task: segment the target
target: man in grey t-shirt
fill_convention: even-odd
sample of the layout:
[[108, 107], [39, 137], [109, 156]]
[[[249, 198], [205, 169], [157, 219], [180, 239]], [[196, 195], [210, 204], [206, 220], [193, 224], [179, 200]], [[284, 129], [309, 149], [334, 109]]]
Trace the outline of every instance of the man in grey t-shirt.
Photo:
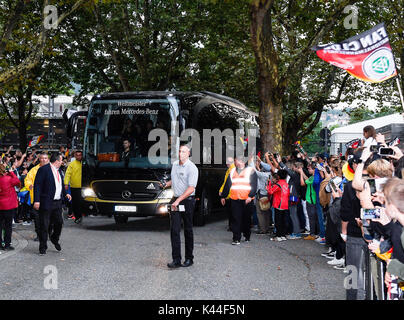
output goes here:
[[[189, 160], [190, 154], [190, 148], [186, 145], [182, 145], [179, 150], [179, 160], [173, 163], [171, 174], [171, 180], [166, 183], [163, 187], [169, 187], [171, 186], [174, 192], [174, 201], [171, 206], [172, 209], [170, 214], [171, 226], [172, 262], [166, 265], [170, 268], [176, 268], [181, 266], [186, 267], [193, 265], [193, 249], [194, 245], [193, 234], [193, 216], [195, 204], [195, 190], [198, 179], [198, 170], [194, 163]], [[185, 252], [185, 262], [181, 265], [181, 244], [180, 240], [181, 222], [182, 218], [184, 222]], [[185, 211], [181, 211], [182, 207], [184, 207]]]

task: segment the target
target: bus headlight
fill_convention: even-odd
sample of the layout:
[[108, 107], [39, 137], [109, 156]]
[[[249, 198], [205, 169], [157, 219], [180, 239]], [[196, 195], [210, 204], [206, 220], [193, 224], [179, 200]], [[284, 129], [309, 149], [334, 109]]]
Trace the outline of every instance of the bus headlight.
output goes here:
[[174, 194], [173, 190], [171, 189], [166, 189], [168, 190], [164, 190], [158, 197], [158, 199], [169, 199], [173, 198]]
[[95, 193], [92, 188], [86, 188], [82, 189], [82, 196], [83, 198], [90, 197], [97, 197]]

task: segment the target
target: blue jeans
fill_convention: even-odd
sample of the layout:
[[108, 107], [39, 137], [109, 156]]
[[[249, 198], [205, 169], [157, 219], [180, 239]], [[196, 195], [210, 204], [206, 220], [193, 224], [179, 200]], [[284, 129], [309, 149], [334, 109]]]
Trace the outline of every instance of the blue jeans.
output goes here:
[[256, 208], [254, 205], [253, 212], [252, 221], [254, 226], [258, 226], [259, 223], [258, 220], [256, 209]]
[[325, 236], [325, 228], [324, 221], [323, 212], [318, 193], [316, 193], [316, 206], [318, 219], [319, 227], [319, 236], [322, 238], [326, 237]]

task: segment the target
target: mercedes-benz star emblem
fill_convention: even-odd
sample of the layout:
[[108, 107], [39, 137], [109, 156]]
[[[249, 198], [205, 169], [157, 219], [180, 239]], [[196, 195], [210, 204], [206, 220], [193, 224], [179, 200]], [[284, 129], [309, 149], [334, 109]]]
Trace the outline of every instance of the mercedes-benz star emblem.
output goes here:
[[130, 198], [132, 194], [129, 190], [126, 190], [122, 192], [122, 198], [124, 199], [128, 199]]

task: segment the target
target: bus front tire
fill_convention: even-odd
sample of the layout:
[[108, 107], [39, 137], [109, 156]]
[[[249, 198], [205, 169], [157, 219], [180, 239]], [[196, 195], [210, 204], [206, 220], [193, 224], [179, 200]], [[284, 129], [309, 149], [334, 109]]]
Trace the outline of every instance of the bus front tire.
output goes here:
[[205, 225], [207, 216], [210, 214], [211, 206], [211, 201], [208, 193], [206, 189], [205, 188], [202, 192], [199, 204], [197, 208], [194, 213], [194, 218], [193, 216], [195, 226], [203, 226]]

